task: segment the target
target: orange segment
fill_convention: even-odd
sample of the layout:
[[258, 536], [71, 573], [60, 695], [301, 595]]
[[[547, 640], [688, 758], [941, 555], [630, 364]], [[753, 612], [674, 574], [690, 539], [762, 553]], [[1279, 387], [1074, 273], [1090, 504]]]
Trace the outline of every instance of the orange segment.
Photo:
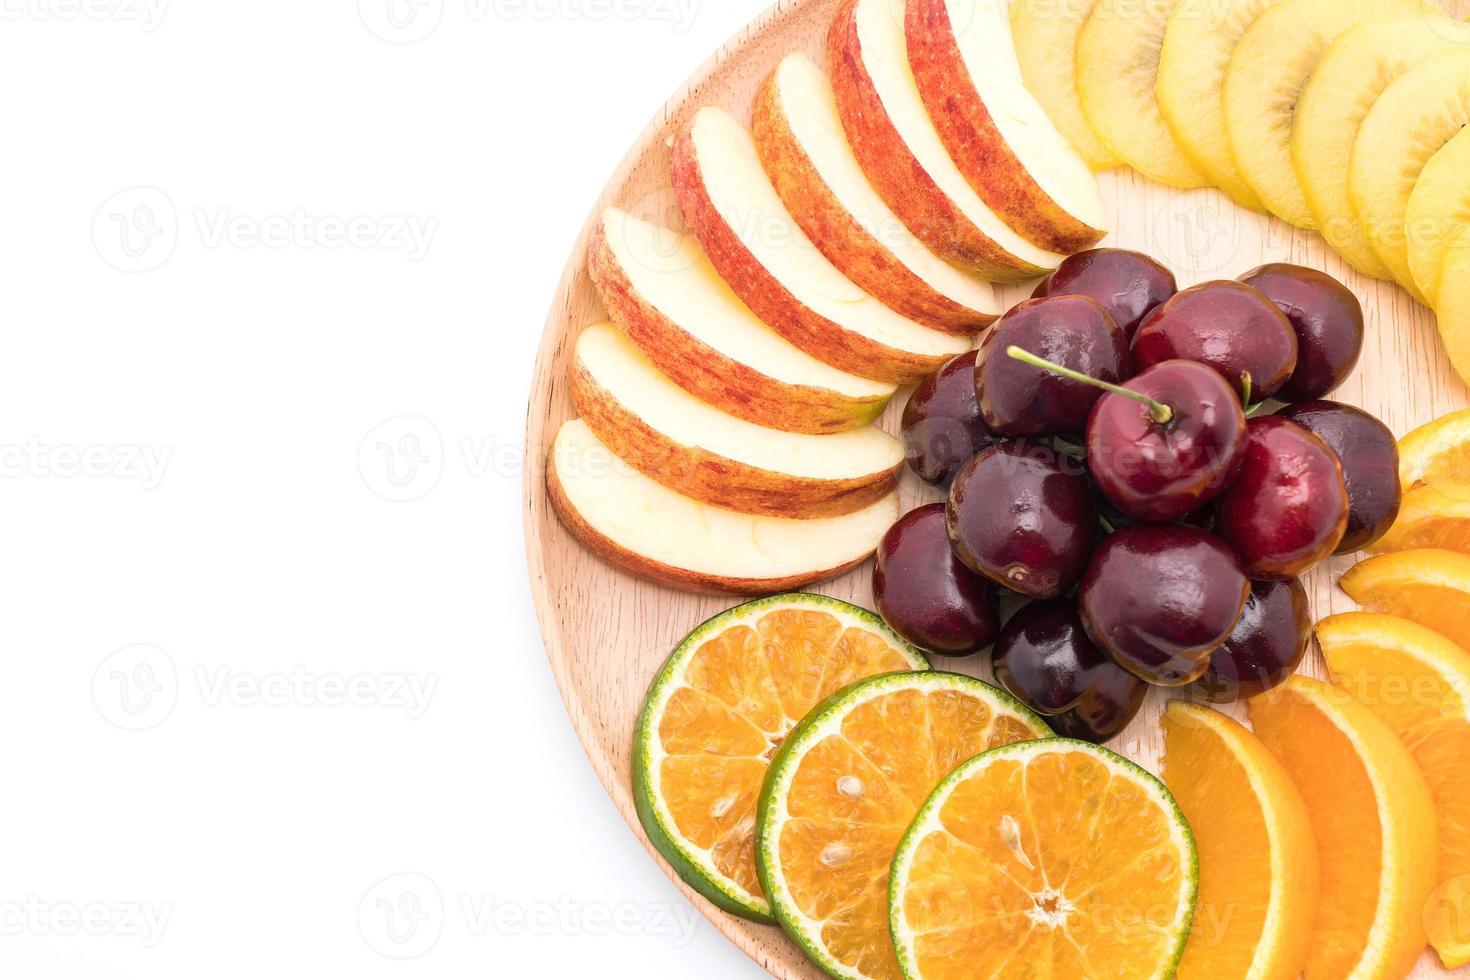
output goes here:
[[[969, 677], [932, 672], [890, 675], [855, 684], [812, 712], [792, 733], [773, 762], [763, 796], [757, 832], [758, 871], [777, 918], [813, 959], [835, 976], [895, 980], [900, 976], [888, 929], [888, 873], [897, 847], [915, 813], [956, 765], [990, 748], [1050, 734], [1043, 721], [1004, 693]], [[940, 889], [926, 899], [938, 905], [978, 900], [977, 894]], [[1005, 896], [993, 890], [985, 895], [985, 913]]]
[[1108, 749], [1055, 738], [998, 748], [962, 765], [932, 796], [907, 832], [896, 856], [889, 906], [890, 925], [903, 975], [910, 980], [969, 977], [1151, 978], [1172, 974], [1194, 914], [1197, 876], [1195, 849], [1188, 824], [1161, 782]]
[[1470, 499], [1470, 411], [1462, 411], [1441, 418], [1412, 432], [1400, 442], [1400, 478], [1405, 491], [1420, 486], [1431, 486], [1447, 496], [1461, 500]]
[[1449, 496], [1430, 486], [1424, 486], [1405, 493], [1400, 513], [1390, 531], [1369, 549], [1377, 554], [1414, 549], [1431, 548], [1470, 553], [1470, 495], [1459, 499]]
[[1169, 705], [1164, 721], [1166, 748], [1163, 776], [1194, 832], [1200, 859], [1200, 895], [1194, 926], [1179, 969], [1180, 980], [1207, 980], [1228, 977], [1292, 980], [1302, 972], [1317, 904], [1317, 850], [1305, 804], [1283, 767], [1247, 729], [1216, 710], [1176, 700]]
[[1463, 647], [1470, 647], [1470, 555], [1439, 549], [1417, 549], [1373, 557], [1354, 567], [1342, 578], [1341, 585], [1346, 593], [1367, 609], [1408, 619], [1442, 634]]
[[1421, 912], [1436, 881], [1437, 835], [1433, 799], [1411, 756], [1384, 722], [1336, 688], [1299, 674], [1278, 689], [1251, 702], [1249, 712], [1257, 736], [1283, 765], [1304, 800], [1318, 844], [1320, 875], [1319, 901], [1305, 971], [1307, 978], [1397, 978], [1406, 976], [1426, 945]]
[[1331, 617], [1317, 626], [1317, 634], [1335, 682], [1385, 722], [1398, 736], [1417, 763], [1434, 798], [1440, 831], [1439, 888], [1424, 911], [1430, 940], [1450, 969], [1470, 963], [1470, 905], [1460, 901], [1470, 893], [1470, 768], [1470, 653], [1434, 632], [1403, 619], [1366, 613], [1353, 613]]
[[814, 704], [855, 680], [885, 673], [928, 669], [921, 655], [865, 610], [822, 596], [794, 595], [761, 600], [732, 609], [696, 629], [671, 655], [649, 692], [636, 737], [634, 765], [635, 799], [644, 828], [654, 844], [686, 882], [720, 907], [747, 917], [769, 920], [771, 914], [755, 869], [754, 835], [760, 791], [776, 748]]

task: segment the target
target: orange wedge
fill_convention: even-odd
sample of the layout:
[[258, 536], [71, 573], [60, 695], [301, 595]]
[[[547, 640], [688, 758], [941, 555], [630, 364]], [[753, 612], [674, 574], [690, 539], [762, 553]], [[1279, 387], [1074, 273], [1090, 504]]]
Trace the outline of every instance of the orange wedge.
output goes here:
[[1389, 532], [1368, 549], [1376, 553], [1384, 553], [1421, 548], [1433, 548], [1470, 553], [1470, 496], [1463, 498], [1451, 497], [1430, 486], [1422, 486], [1405, 494], [1400, 512]]
[[1376, 556], [1352, 568], [1341, 580], [1341, 587], [1362, 606], [1372, 611], [1399, 616], [1439, 632], [1462, 647], [1470, 648], [1470, 555], [1441, 549], [1417, 549]]
[[1438, 836], [1433, 798], [1411, 755], [1385, 723], [1343, 691], [1300, 674], [1276, 690], [1251, 702], [1248, 711], [1258, 737], [1283, 765], [1304, 799], [1319, 849], [1320, 891], [1305, 971], [1306, 977], [1397, 980], [1407, 975], [1426, 945], [1422, 911], [1437, 881]]
[[889, 930], [888, 899], [889, 870], [904, 831], [934, 789], [959, 764], [985, 750], [1050, 735], [1044, 721], [1009, 695], [973, 678], [938, 672], [893, 674], [854, 684], [814, 709], [792, 733], [774, 759], [762, 795], [757, 833], [759, 877], [779, 922], [812, 959], [834, 977], [896, 980], [900, 975]]
[[1189, 825], [1163, 784], [1128, 760], [1092, 744], [1054, 739], [994, 749], [966, 763], [938, 788], [907, 831], [894, 862], [889, 908], [893, 938], [905, 980], [957, 980], [970, 977], [1140, 980], [1172, 976], [1189, 931], [1197, 894], [1198, 866]]
[[1428, 485], [1455, 499], [1470, 500], [1470, 409], [1445, 416], [1414, 431], [1400, 441], [1400, 479], [1405, 490]]
[[1216, 710], [1176, 700], [1170, 704], [1164, 719], [1165, 744], [1164, 778], [1193, 830], [1200, 856], [1200, 894], [1193, 929], [1178, 970], [1181, 980], [1212, 980], [1224, 977], [1294, 980], [1304, 968], [1317, 905], [1317, 849], [1306, 806], [1284, 768], [1248, 729]]
[[1440, 829], [1439, 891], [1425, 911], [1428, 936], [1448, 968], [1470, 963], [1470, 930], [1462, 916], [1461, 891], [1470, 885], [1470, 733], [1470, 653], [1435, 632], [1400, 618], [1366, 613], [1350, 613], [1325, 619], [1317, 628], [1317, 636], [1336, 683], [1391, 727], [1416, 760], [1434, 798]]
[[860, 679], [889, 672], [928, 669], [926, 660], [871, 612], [825, 596], [794, 594], [765, 598], [730, 609], [699, 626], [674, 650], [650, 687], [635, 737], [633, 775], [635, 805], [649, 839], [685, 882], [723, 910], [759, 921], [773, 921], [756, 875], [754, 841], [758, 797], [774, 750], [809, 709], [834, 691]]

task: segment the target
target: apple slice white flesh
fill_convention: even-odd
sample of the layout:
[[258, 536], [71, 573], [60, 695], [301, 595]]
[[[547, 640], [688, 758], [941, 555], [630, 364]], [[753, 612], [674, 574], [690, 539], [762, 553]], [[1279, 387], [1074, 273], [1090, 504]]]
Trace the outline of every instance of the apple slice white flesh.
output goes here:
[[882, 381], [915, 382], [973, 346], [971, 339], [923, 326], [884, 305], [841, 273], [800, 229], [766, 175], [751, 133], [724, 109], [711, 106], [701, 109], [675, 139], [673, 151], [673, 182], [684, 218], [717, 270], [742, 300], [770, 327], [807, 353], [844, 371]]
[[896, 491], [861, 510], [843, 516], [804, 520], [744, 514], [700, 502], [670, 490], [619, 459], [581, 419], [565, 423], [555, 439], [548, 463], [547, 486], [551, 504], [565, 528], [595, 555], [635, 575], [676, 588], [713, 593], [762, 594], [794, 590], [838, 575], [867, 560], [900, 513]]
[[946, 149], [979, 196], [1014, 229], [1030, 241], [1056, 252], [1071, 253], [1091, 247], [1106, 235], [1107, 218], [1096, 176], [1053, 124], [1035, 97], [1024, 86], [1012, 39], [1006, 0], [908, 0], [906, 19], [908, 51], [917, 86]]
[[764, 84], [756, 100], [752, 128], [764, 168], [789, 211], [806, 235], [843, 274], [890, 308], [918, 322], [953, 333], [976, 334], [1002, 313], [992, 286], [946, 262], [919, 240], [893, 213], [864, 174], [845, 136], [828, 76], [808, 56], [796, 52], [784, 59]]
[[1178, 188], [1206, 187], [1208, 178], [1179, 147], [1163, 116], [1156, 94], [1160, 54], [1174, 0], [1100, 0], [1084, 25], [1077, 46], [1077, 77], [1082, 106], [1089, 123], [1116, 157], [1149, 178]]
[[743, 513], [802, 518], [836, 516], [864, 508], [892, 492], [904, 462], [903, 448], [892, 436], [872, 426], [830, 435], [797, 434], [763, 427], [728, 414], [696, 398], [664, 376], [631, 340], [612, 324], [598, 324], [585, 329], [576, 342], [570, 390], [577, 411], [604, 444], [649, 477], [689, 497]]
[[1281, 0], [1179, 0], [1168, 21], [1161, 52], [1156, 93], [1161, 111], [1180, 148], [1204, 173], [1208, 179], [1243, 207], [1258, 211], [1264, 210], [1263, 204], [1241, 177], [1232, 157], [1223, 117], [1221, 87], [1232, 50], [1252, 21]]
[[1290, 144], [1296, 174], [1314, 220], [1326, 241], [1363, 274], [1382, 279], [1393, 279], [1393, 273], [1378, 257], [1361, 232], [1348, 195], [1349, 170], [1354, 143], [1364, 118], [1387, 87], [1416, 63], [1453, 46], [1450, 37], [1456, 22], [1427, 13], [1416, 16], [1365, 22], [1345, 31], [1331, 44], [1317, 64], [1297, 103]]
[[1092, 168], [1102, 170], [1117, 166], [1120, 162], [1109, 150], [1093, 129], [1083, 113], [1077, 83], [1075, 52], [1082, 26], [1099, 0], [1058, 0], [1049, 4], [1018, 2], [1011, 4], [1012, 35], [1024, 84], [1044, 108], [1055, 126]]
[[899, 218], [936, 253], [981, 277], [1000, 283], [1039, 277], [1057, 267], [1065, 256], [1034, 244], [1016, 232], [982, 200], [949, 155], [925, 107], [910, 65], [904, 29], [905, 0], [848, 0], [838, 11], [829, 35], [829, 65], [840, 115], [851, 146], [870, 181]]
[[1365, 237], [1402, 286], [1423, 301], [1410, 269], [1405, 222], [1409, 198], [1428, 161], [1470, 122], [1470, 49], [1455, 48], [1424, 60], [1390, 84], [1367, 114], [1355, 140], [1349, 172], [1349, 195]]
[[1464, 229], [1470, 228], [1470, 129], [1465, 129], [1446, 144], [1426, 165], [1410, 196], [1406, 212], [1408, 256], [1411, 273], [1422, 294], [1433, 303], [1438, 300], [1447, 254], [1454, 244], [1463, 241]]
[[664, 374], [706, 402], [757, 424], [798, 432], [827, 433], [857, 428], [878, 418], [897, 387], [848, 374], [810, 356], [769, 329], [727, 286], [693, 239], [609, 207], [604, 212], [589, 249], [589, 272], [607, 309]]
[[1445, 251], [1435, 309], [1440, 333], [1450, 361], [1462, 379], [1470, 384], [1470, 229], [1459, 235]]
[[1291, 148], [1294, 117], [1299, 98], [1313, 70], [1332, 41], [1354, 25], [1373, 19], [1415, 15], [1420, 11], [1419, 0], [1289, 0], [1262, 13], [1246, 31], [1232, 53], [1223, 84], [1224, 116], [1232, 154], [1243, 178], [1271, 212], [1296, 227], [1315, 229], [1317, 225], [1298, 179]]

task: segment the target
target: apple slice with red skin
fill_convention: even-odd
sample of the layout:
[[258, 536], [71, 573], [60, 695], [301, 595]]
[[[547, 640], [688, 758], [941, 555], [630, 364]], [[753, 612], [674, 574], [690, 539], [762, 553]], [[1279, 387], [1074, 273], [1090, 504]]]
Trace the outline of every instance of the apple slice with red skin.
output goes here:
[[727, 284], [772, 329], [809, 354], [844, 371], [881, 381], [906, 382], [919, 380], [972, 346], [970, 338], [931, 329], [885, 306], [841, 273], [800, 229], [766, 175], [750, 132], [725, 110], [711, 106], [700, 109], [675, 138], [673, 150], [673, 183], [684, 219]]
[[577, 339], [570, 378], [570, 394], [579, 414], [602, 443], [640, 471], [681, 494], [738, 512], [790, 518], [831, 517], [859, 510], [884, 497], [896, 487], [904, 459], [901, 445], [891, 436], [872, 426], [830, 435], [797, 434], [759, 426], [723, 412], [697, 399], [663, 375], [632, 341], [612, 324], [599, 324], [586, 328]]
[[1096, 177], [1086, 163], [1057, 130], [1038, 101], [1026, 90], [1014, 46], [1006, 4], [1001, 0], [908, 0], [906, 14], [908, 51], [916, 83], [944, 145], [975, 191], [1010, 227], [1034, 243], [1056, 252], [1073, 253], [1090, 247], [1105, 237], [1107, 218]]
[[897, 387], [847, 374], [806, 354], [766, 327], [723, 281], [691, 236], [681, 234], [609, 207], [596, 228], [589, 249], [589, 274], [608, 312], [665, 375], [707, 403], [759, 425], [803, 433], [832, 433], [860, 427], [878, 418]]
[[1013, 230], [974, 190], [947, 151], [917, 88], [904, 34], [905, 0], [847, 0], [837, 13], [829, 34], [829, 65], [838, 107], [850, 143], [868, 178], [897, 216], [936, 253], [978, 275], [995, 282], [1013, 282], [1040, 277], [1060, 264], [1064, 256], [1033, 243]]
[[991, 285], [952, 266], [917, 238], [894, 214], [868, 180], [847, 141], [828, 76], [804, 53], [794, 53], [783, 60], [763, 85], [755, 101], [752, 129], [765, 171], [794, 219], [823, 255], [856, 284], [899, 313], [935, 329], [973, 335], [991, 323], [1002, 311]]

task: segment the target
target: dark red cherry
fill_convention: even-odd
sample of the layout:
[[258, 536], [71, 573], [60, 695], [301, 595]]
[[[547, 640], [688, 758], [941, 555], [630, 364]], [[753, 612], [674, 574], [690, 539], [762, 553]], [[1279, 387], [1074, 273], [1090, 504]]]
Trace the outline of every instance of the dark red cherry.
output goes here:
[[1033, 298], [1071, 294], [1089, 296], [1105, 308], [1130, 339], [1143, 318], [1177, 291], [1176, 279], [1170, 271], [1152, 258], [1137, 252], [1112, 248], [1099, 248], [1075, 254], [1063, 261], [1058, 269], [1040, 283], [1033, 294]]
[[1229, 639], [1211, 655], [1207, 670], [1191, 687], [1191, 693], [1207, 701], [1225, 703], [1252, 698], [1280, 685], [1295, 673], [1305, 655], [1312, 630], [1312, 617], [1307, 595], [1299, 579], [1293, 578], [1285, 581], [1254, 581], [1239, 623]]
[[1337, 553], [1348, 554], [1363, 550], [1386, 534], [1398, 516], [1402, 501], [1398, 445], [1392, 433], [1382, 422], [1358, 408], [1330, 401], [1319, 400], [1289, 406], [1276, 414], [1313, 432], [1332, 448], [1340, 460], [1349, 501], [1348, 527]]
[[993, 644], [1000, 627], [995, 585], [963, 564], [951, 549], [943, 503], [920, 507], [898, 520], [879, 545], [873, 579], [876, 608], [894, 631], [916, 646], [947, 656], [969, 656]]
[[1031, 598], [1053, 598], [1070, 589], [1081, 575], [1099, 530], [1097, 508], [1090, 482], [1083, 468], [1042, 445], [1005, 444], [988, 448], [962, 470], [953, 483], [947, 507], [948, 533], [955, 552], [967, 566], [1001, 586]]
[[1168, 361], [1148, 369], [1126, 385], [1129, 391], [1141, 394], [1168, 409], [1164, 414], [1125, 395], [1108, 393], [1096, 403], [1087, 428], [1088, 464], [1099, 489], [1114, 506], [1138, 520], [1164, 523], [1182, 519], [1222, 494], [1232, 479], [1245, 438], [1245, 415], [1238, 396], [1217, 372], [1194, 361]]
[[1240, 618], [1251, 585], [1239, 560], [1227, 545], [1211, 533], [1186, 525], [1169, 525], [1141, 525], [1116, 532], [1099, 545], [1084, 576], [1079, 594], [1081, 615], [1089, 636], [1120, 665], [1146, 682], [1162, 686], [1180, 686], [1191, 683], [1206, 671], [1210, 655], [1232, 634]]
[[982, 418], [990, 430], [1007, 437], [1082, 434], [1093, 405], [1103, 393], [1100, 389], [1008, 357], [1007, 348], [1016, 346], [1063, 367], [1106, 382], [1119, 383], [1131, 375], [1131, 358], [1125, 336], [1102, 306], [1086, 296], [1069, 295], [1023, 302], [999, 319], [984, 340], [976, 373], [976, 386]]
[[1088, 638], [1074, 600], [1062, 598], [1028, 605], [1012, 616], [995, 643], [993, 663], [997, 680], [1016, 697], [1043, 716], [1059, 734], [1097, 743], [1106, 742], [1124, 729], [1137, 714], [1146, 694], [1147, 685], [1114, 662]]
[[1148, 315], [1132, 339], [1135, 366], [1140, 370], [1171, 359], [1195, 360], [1217, 369], [1242, 397], [1256, 403], [1276, 394], [1292, 375], [1298, 360], [1298, 338], [1286, 316], [1265, 294], [1239, 282], [1221, 281], [1205, 283], [1180, 292]]
[[1334, 553], [1343, 540], [1347, 527], [1349, 502], [1340, 459], [1327, 443], [1301, 426], [1282, 417], [1270, 416], [1250, 420], [1241, 469], [1235, 482], [1219, 500], [1217, 530], [1236, 550], [1252, 579], [1287, 579], [1299, 575]]
[[982, 420], [976, 396], [975, 371], [977, 352], [972, 351], [956, 357], [921, 382], [908, 401], [902, 417], [902, 435], [908, 464], [922, 480], [946, 490], [958, 471], [982, 450], [999, 441]]
[[1340, 386], [1352, 372], [1359, 360], [1364, 342], [1364, 317], [1361, 303], [1349, 289], [1336, 279], [1320, 271], [1291, 264], [1277, 263], [1262, 266], [1240, 277], [1241, 281], [1261, 291], [1283, 310], [1298, 336], [1300, 350], [1296, 371], [1276, 396], [1284, 401], [1304, 401], [1322, 398]]

